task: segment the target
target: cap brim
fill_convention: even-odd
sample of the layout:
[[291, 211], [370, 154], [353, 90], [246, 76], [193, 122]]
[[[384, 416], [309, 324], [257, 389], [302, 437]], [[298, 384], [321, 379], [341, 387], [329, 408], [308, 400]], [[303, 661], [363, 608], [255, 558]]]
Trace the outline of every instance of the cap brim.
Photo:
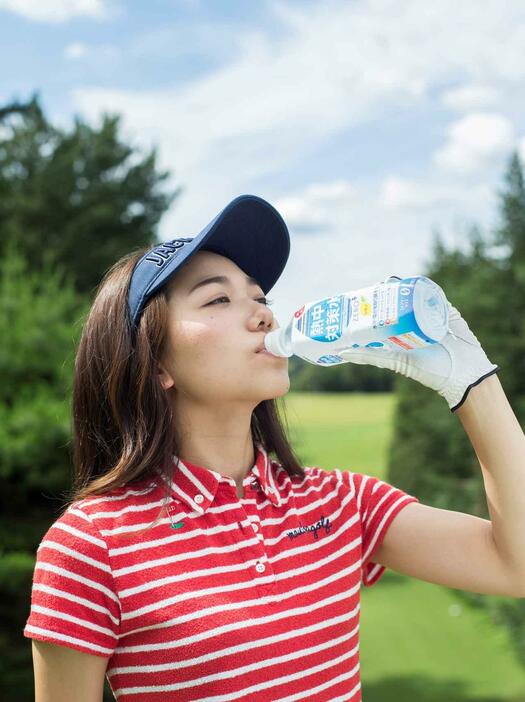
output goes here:
[[132, 278], [129, 303], [131, 319], [135, 322], [147, 300], [161, 288], [200, 249], [208, 250], [230, 258], [246, 273], [257, 280], [265, 294], [271, 290], [284, 270], [290, 251], [290, 239], [287, 227], [279, 212], [268, 202], [256, 195], [241, 195], [233, 200], [202, 230], [193, 238], [182, 238], [165, 244], [181, 243], [180, 248], [162, 253], [162, 243], [143, 256], [135, 268]]

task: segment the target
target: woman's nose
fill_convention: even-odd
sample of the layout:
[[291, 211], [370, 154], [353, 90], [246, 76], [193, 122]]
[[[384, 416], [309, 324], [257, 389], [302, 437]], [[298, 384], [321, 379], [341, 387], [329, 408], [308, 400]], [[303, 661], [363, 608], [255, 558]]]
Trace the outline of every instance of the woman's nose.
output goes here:
[[262, 321], [263, 324], [269, 328], [272, 328], [274, 320], [273, 314], [271, 310], [267, 309], [266, 312]]
[[259, 317], [259, 321], [258, 326], [262, 326], [272, 328], [274, 320], [273, 311], [268, 307], [259, 305], [258, 304], [257, 314]]

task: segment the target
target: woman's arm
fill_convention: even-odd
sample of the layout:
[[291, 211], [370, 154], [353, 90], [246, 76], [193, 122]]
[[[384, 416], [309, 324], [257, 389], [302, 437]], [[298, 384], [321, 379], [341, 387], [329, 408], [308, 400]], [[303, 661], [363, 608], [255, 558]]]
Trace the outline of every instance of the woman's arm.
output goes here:
[[38, 640], [32, 640], [32, 649], [35, 685], [35, 702], [93, 702], [102, 702], [105, 676], [108, 662], [107, 658], [82, 652], [63, 646]]
[[471, 390], [464, 405], [456, 412], [472, 444], [482, 471], [489, 513], [491, 518], [493, 537], [500, 556], [521, 585], [521, 596], [525, 598], [525, 435], [509, 402], [498, 377], [494, 375], [487, 378]]

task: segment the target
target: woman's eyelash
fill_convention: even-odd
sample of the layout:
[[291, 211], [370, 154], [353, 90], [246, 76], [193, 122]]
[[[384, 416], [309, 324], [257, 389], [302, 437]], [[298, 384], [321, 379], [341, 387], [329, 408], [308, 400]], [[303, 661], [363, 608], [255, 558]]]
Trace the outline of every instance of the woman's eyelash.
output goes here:
[[[272, 305], [274, 301], [269, 299], [265, 297], [261, 297], [263, 298], [258, 298], [258, 300], [262, 300], [263, 302], [266, 306], [270, 306]], [[220, 296], [222, 297], [217, 298], [209, 303], [207, 304], [212, 304], [219, 301], [220, 300], [224, 299], [228, 299], [228, 297], [226, 296]]]

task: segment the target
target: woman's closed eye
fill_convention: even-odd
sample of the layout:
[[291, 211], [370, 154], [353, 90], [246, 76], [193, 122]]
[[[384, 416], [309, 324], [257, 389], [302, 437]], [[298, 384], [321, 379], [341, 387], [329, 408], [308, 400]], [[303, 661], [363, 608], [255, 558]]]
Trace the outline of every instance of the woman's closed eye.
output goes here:
[[[273, 303], [273, 301], [269, 300], [266, 297], [262, 297], [257, 299], [263, 303], [264, 304], [270, 307]], [[228, 300], [230, 299], [226, 296], [222, 296], [218, 298], [217, 298], [206, 305], [205, 306], [211, 305], [222, 300]]]

